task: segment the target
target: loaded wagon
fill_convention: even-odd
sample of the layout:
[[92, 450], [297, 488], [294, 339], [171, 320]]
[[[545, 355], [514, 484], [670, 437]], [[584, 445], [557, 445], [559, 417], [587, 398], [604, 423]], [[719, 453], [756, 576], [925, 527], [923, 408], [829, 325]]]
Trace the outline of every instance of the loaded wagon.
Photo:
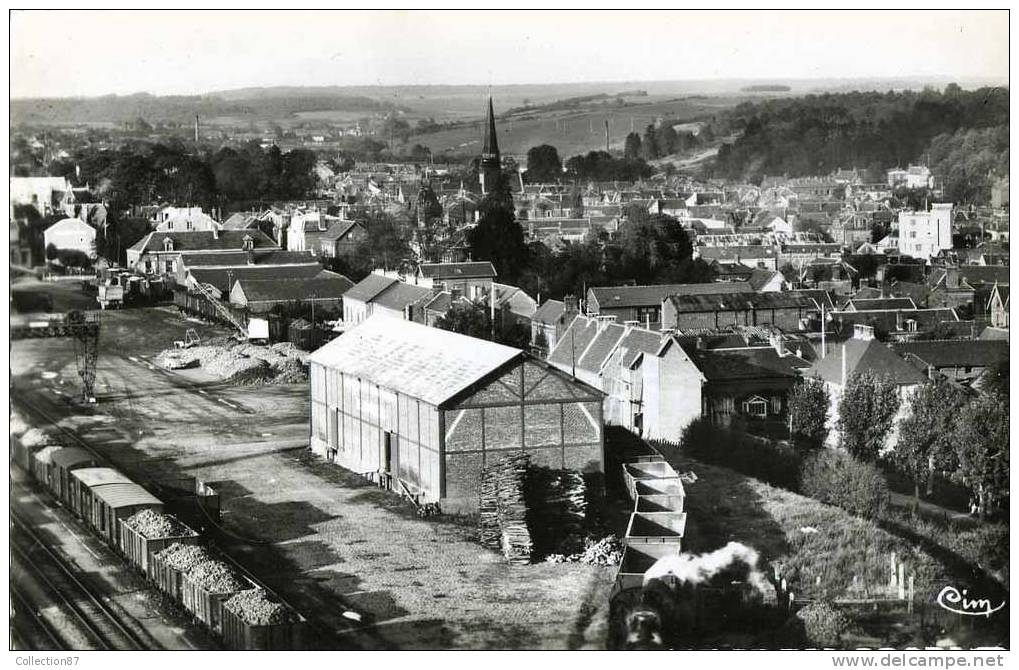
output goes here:
[[649, 461], [637, 463], [628, 463], [623, 466], [624, 482], [631, 499], [636, 499], [636, 485], [637, 481], [670, 480], [680, 481], [678, 475], [672, 467], [664, 461]]
[[256, 588], [253, 582], [237, 572], [221, 561], [213, 559], [192, 567], [181, 576], [181, 601], [187, 611], [210, 630], [219, 635], [222, 631], [222, 615], [223, 603], [238, 593]]
[[684, 534], [686, 522], [686, 514], [674, 512], [635, 512], [631, 515], [623, 542], [627, 545], [661, 543], [673, 544], [677, 553], [679, 552], [680, 544]]
[[60, 502], [73, 509], [72, 496], [72, 489], [73, 481], [72, 473], [78, 469], [95, 467], [100, 463], [95, 456], [86, 450], [76, 447], [65, 447], [54, 453], [51, 458], [51, 470], [50, 485], [53, 492]]
[[34, 454], [50, 444], [44, 443], [39, 443], [28, 445], [25, 444], [19, 439], [11, 437], [11, 460], [24, 471], [30, 473], [32, 470], [31, 462]]
[[52, 457], [54, 453], [62, 449], [59, 445], [49, 445], [37, 451], [32, 454], [31, 463], [31, 472], [33, 477], [38, 484], [52, 491], [51, 478]]
[[120, 549], [132, 564], [148, 576], [152, 556], [174, 543], [183, 544], [197, 544], [201, 541], [198, 533], [192, 529], [169, 515], [161, 515], [172, 529], [168, 532], [153, 533], [133, 522], [138, 516], [134, 515], [127, 518], [117, 520], [120, 527], [119, 544]]
[[127, 518], [142, 510], [162, 511], [164, 505], [161, 501], [139, 485], [130, 481], [125, 483], [110, 483], [92, 488], [92, 506], [91, 523], [110, 545], [118, 548], [120, 537], [120, 527], [119, 520]]
[[191, 545], [180, 543], [173, 543], [166, 548], [153, 554], [149, 559], [147, 572], [148, 576], [156, 585], [160, 589], [178, 603], [182, 603], [182, 584], [183, 574], [193, 566], [204, 561], [211, 560], [211, 556], [206, 549], [198, 545]]
[[[225, 602], [222, 608], [222, 617], [221, 634], [226, 648], [234, 650], [303, 650], [303, 638], [306, 621], [301, 615], [282, 604], [271, 600], [264, 590], [256, 589], [241, 593]], [[252, 616], [250, 610], [252, 602], [273, 608], [272, 614], [267, 615], [263, 611], [261, 616]]]
[[118, 471], [108, 467], [87, 467], [76, 469], [70, 473], [70, 483], [67, 501], [69, 509], [93, 527], [98, 528], [98, 518], [96, 517], [93, 503], [94, 491], [100, 487], [111, 484], [120, 484], [131, 483], [130, 479]]

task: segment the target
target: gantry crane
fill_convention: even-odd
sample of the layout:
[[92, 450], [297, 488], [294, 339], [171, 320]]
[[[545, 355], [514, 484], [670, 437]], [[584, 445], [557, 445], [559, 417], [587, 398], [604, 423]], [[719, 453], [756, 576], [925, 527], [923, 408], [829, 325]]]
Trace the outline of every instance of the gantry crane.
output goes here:
[[77, 370], [82, 382], [84, 403], [95, 403], [94, 389], [98, 356], [101, 311], [72, 311], [65, 314], [40, 314], [12, 315], [10, 331], [11, 340], [64, 337], [72, 339], [75, 352]]

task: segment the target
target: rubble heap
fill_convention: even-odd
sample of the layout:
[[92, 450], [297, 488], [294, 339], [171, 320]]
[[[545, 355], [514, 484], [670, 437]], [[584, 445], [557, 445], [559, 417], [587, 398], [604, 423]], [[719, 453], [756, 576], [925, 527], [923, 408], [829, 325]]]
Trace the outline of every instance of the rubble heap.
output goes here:
[[239, 592], [224, 602], [224, 607], [235, 614], [247, 624], [259, 626], [292, 623], [298, 620], [295, 613], [280, 603], [270, 600], [266, 592], [260, 587]]
[[306, 367], [309, 353], [299, 349], [291, 343], [287, 342], [266, 346], [232, 342], [225, 338], [217, 338], [202, 345], [184, 349], [166, 349], [156, 358], [162, 366], [169, 369], [180, 369], [199, 365], [206, 371], [222, 379], [239, 383], [301, 383], [307, 381]]

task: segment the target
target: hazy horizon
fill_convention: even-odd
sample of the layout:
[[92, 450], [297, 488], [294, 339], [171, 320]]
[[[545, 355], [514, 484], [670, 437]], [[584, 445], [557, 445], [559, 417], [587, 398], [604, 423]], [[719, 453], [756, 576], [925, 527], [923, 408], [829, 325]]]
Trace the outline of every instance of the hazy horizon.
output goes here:
[[[519, 86], [733, 82], [777, 83], [837, 81], [1008, 82], [1008, 11], [840, 11], [646, 11], [642, 12], [304, 11], [159, 11], [66, 11], [13, 11], [11, 21], [11, 99], [100, 97], [110, 95], [206, 95], [238, 89], [292, 87], [402, 88], [416, 86], [498, 87]], [[116, 39], [96, 40], [96, 36], [113, 30]], [[662, 37], [648, 35], [653, 27]]]

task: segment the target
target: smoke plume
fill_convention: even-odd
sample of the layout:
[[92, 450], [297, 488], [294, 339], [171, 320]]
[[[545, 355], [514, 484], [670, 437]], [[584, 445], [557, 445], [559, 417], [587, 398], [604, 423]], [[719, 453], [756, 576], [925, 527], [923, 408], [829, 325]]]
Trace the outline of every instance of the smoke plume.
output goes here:
[[726, 569], [741, 563], [747, 567], [747, 581], [761, 593], [767, 593], [770, 586], [758, 566], [759, 556], [758, 552], [752, 548], [737, 542], [730, 542], [724, 547], [712, 552], [696, 555], [683, 553], [678, 555], [665, 556], [659, 559], [644, 573], [644, 584], [645, 588], [654, 579], [678, 584], [697, 585], [707, 582]]

